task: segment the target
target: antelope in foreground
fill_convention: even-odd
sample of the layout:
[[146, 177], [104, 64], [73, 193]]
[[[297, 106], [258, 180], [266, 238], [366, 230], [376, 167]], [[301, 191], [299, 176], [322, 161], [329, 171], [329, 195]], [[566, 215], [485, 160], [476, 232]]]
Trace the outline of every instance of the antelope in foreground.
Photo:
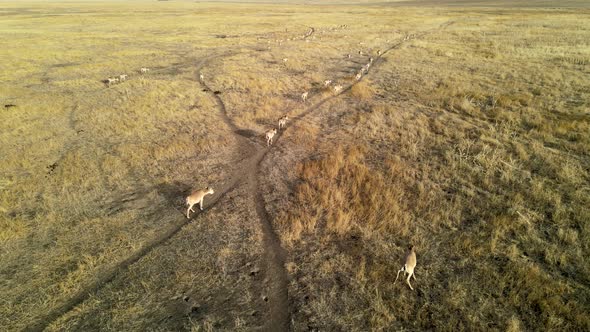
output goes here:
[[140, 73], [146, 73], [150, 71], [150, 69], [145, 67], [141, 67], [143, 68], [140, 68]]
[[309, 92], [307, 91], [303, 93], [302, 92], [301, 98], [304, 103], [307, 99], [308, 95]]
[[186, 201], [186, 205], [188, 206], [187, 213], [187, 219], [190, 218], [189, 215], [191, 211], [195, 212], [192, 208], [194, 205], [198, 203], [201, 211], [203, 210], [203, 201], [205, 196], [209, 194], [214, 194], [214, 189], [207, 186], [205, 189], [198, 190], [191, 193], [191, 195], [187, 196]]
[[282, 129], [286, 127], [286, 124], [288, 120], [288, 116], [286, 114], [285, 116], [280, 118], [278, 123], [279, 125], [279, 129]]
[[397, 280], [399, 276], [399, 273], [403, 271], [405, 277], [405, 274], [408, 274], [406, 281], [409, 286], [411, 290], [414, 290], [411, 284], [410, 283], [410, 278], [413, 277], [415, 281], [416, 280], [414, 272], [417, 260], [416, 259], [416, 254], [414, 248], [414, 246], [410, 246], [408, 254], [406, 256], [404, 265], [398, 272], [394, 283], [394, 285]]
[[273, 141], [272, 143], [273, 138], [277, 132], [277, 129], [275, 128], [271, 130], [270, 130], [265, 133], [265, 135], [267, 142], [267, 146], [268, 146], [272, 145]]

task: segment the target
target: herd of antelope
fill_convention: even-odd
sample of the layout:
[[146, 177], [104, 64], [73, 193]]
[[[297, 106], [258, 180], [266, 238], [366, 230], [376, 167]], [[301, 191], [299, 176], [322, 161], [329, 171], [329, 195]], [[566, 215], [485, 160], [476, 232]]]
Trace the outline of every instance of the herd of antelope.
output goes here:
[[[328, 79], [323, 82], [323, 86], [326, 90], [331, 88], [336, 95], [343, 91], [344, 87], [339, 84], [333, 85], [333, 80]], [[363, 74], [367, 73], [371, 66], [374, 60], [371, 56], [368, 63], [362, 67], [359, 71], [355, 76], [355, 78], [357, 81], [362, 78]], [[265, 137], [267, 145], [268, 146], [272, 145], [274, 136], [277, 134], [277, 129], [275, 128], [265, 132]], [[284, 129], [288, 120], [288, 116], [283, 116], [278, 121], [278, 130]], [[309, 91], [306, 91], [301, 94], [301, 99], [304, 104], [307, 100], [309, 95]], [[382, 56], [382, 51], [377, 49], [377, 56]], [[203, 80], [203, 76], [204, 75], [200, 74], [201, 80]], [[286, 58], [282, 60], [285, 62], [289, 59]]]
[[[417, 263], [416, 254], [414, 246], [410, 246], [403, 262], [403, 266], [397, 273], [394, 284], [397, 282], [400, 272], [404, 272], [404, 276], [407, 275], [406, 282], [412, 291], [414, 289], [409, 281], [412, 277], [416, 280], [414, 269]], [[203, 202], [206, 195], [214, 194], [213, 188], [208, 187], [192, 192], [185, 200], [187, 207], [186, 217], [190, 219], [190, 212], [195, 212], [192, 207], [198, 203], [201, 211], [203, 210]], [[274, 128], [266, 131], [264, 135], [267, 146], [273, 145], [273, 139], [279, 130], [285, 130], [288, 119], [288, 116], [286, 115], [278, 119], [278, 129]], [[374, 61], [374, 57], [370, 57], [369, 62], [360, 68], [354, 77], [358, 82], [369, 70]], [[333, 80], [325, 80], [322, 85], [326, 90], [331, 88], [334, 93], [338, 94], [343, 91], [343, 86], [338, 84], [332, 86]], [[307, 100], [310, 92], [306, 91], [301, 94], [301, 99], [304, 104]], [[302, 40], [311, 36], [315, 30], [312, 27], [309, 32], [302, 36]], [[120, 75], [117, 81], [124, 81], [128, 75]], [[150, 70], [147, 68], [141, 68], [140, 73], [146, 73]], [[357, 54], [361, 55], [370, 54], [359, 50]], [[377, 50], [376, 53], [378, 57], [384, 53], [380, 50]], [[199, 77], [201, 81], [204, 81], [204, 75], [201, 73]], [[107, 84], [111, 84], [111, 79], [117, 80], [117, 78], [109, 78]], [[404, 37], [404, 41], [410, 39], [411, 35]], [[282, 61], [287, 62], [288, 58], [283, 58]], [[348, 59], [352, 57], [351, 54], [347, 54]], [[346, 28], [346, 26], [341, 26], [341, 28]], [[282, 40], [277, 43], [281, 44]]]
[[[187, 218], [190, 218], [190, 211], [195, 212], [191, 208], [196, 204], [200, 204], [200, 209], [203, 210], [203, 200], [206, 195], [214, 193], [213, 189], [207, 187], [205, 188], [194, 192], [186, 198], [187, 212]], [[279, 130], [285, 130], [288, 119], [288, 116], [286, 115], [278, 119], [278, 129], [274, 128], [267, 131], [264, 134], [267, 146], [271, 146], [273, 143], [273, 139]], [[343, 91], [343, 86], [339, 84], [333, 85], [333, 80], [329, 79], [323, 82], [324, 89], [331, 89], [336, 95]], [[368, 72], [375, 58], [370, 57], [369, 62], [362, 67], [355, 76], [356, 81], [361, 79], [363, 75]], [[407, 269], [402, 268], [400, 271], [406, 271], [413, 277], [413, 267], [411, 262], [406, 262]], [[301, 99], [304, 104], [307, 100], [309, 95], [309, 91], [306, 91], [301, 94]], [[146, 73], [150, 70], [147, 68], [141, 68], [140, 73]], [[204, 81], [204, 75], [199, 72], [199, 77], [200, 81]], [[383, 54], [381, 50], [376, 51], [377, 56], [381, 56]], [[312, 27], [307, 36], [309, 36], [315, 31]], [[287, 62], [288, 58], [284, 58], [282, 62]], [[359, 50], [359, 54], [363, 54], [363, 52]], [[414, 267], [415, 265], [415, 253], [414, 255]], [[341, 28], [346, 28], [346, 26], [341, 26]], [[350, 54], [346, 55], [350, 58]], [[408, 285], [409, 283], [409, 276], [408, 278]]]
[[[309, 39], [316, 39], [316, 36], [312, 36], [315, 32], [322, 33], [328, 32], [332, 32], [343, 29], [347, 29], [349, 26], [344, 24], [337, 27], [326, 28], [324, 29], [320, 28], [316, 30], [314, 27], [310, 27], [308, 31], [305, 34], [296, 36], [290, 38], [282, 39], [271, 39], [272, 35], [269, 35], [257, 37], [257, 40], [262, 40], [266, 39], [267, 44], [271, 44], [273, 42], [280, 46], [286, 41], [304, 40], [309, 43]], [[287, 59], [283, 59], [284, 62], [287, 62]], [[270, 49], [270, 46], [267, 48]]]
[[[109, 77], [103, 81], [109, 88], [112, 85], [117, 83], [121, 83], [127, 80], [129, 75], [125, 74], [121, 74], [121, 75]], [[144, 74], [149, 73], [150, 69], [145, 67], [141, 67], [143, 68], [140, 68], [139, 73]]]

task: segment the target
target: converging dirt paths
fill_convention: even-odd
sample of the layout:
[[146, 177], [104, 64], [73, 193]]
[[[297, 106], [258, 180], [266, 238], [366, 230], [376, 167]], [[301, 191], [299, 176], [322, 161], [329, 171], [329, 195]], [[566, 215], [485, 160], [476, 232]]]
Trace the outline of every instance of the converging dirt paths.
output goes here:
[[[288, 296], [288, 277], [285, 268], [286, 253], [282, 247], [279, 239], [272, 226], [272, 220], [265, 206], [262, 190], [258, 178], [261, 174], [260, 164], [274, 145], [269, 147], [262, 145], [260, 141], [253, 141], [250, 137], [251, 130], [239, 128], [227, 114], [227, 109], [218, 92], [213, 92], [203, 79], [199, 79], [207, 91], [211, 93], [216, 102], [224, 121], [231, 130], [238, 142], [240, 150], [254, 151], [251, 158], [244, 162], [239, 176], [231, 180], [232, 185], [244, 175], [247, 180], [248, 191], [256, 208], [256, 212], [261, 224], [263, 235], [265, 269], [263, 273], [268, 281], [268, 301], [270, 305], [269, 314], [264, 329], [270, 331], [285, 331], [290, 329], [290, 308]], [[328, 101], [350, 90], [360, 79], [344, 87], [340, 92], [321, 99], [310, 106], [291, 120], [290, 126], [301, 120], [307, 115], [318, 109]], [[375, 65], [379, 65], [381, 56], [392, 50], [401, 46], [404, 40], [390, 46], [375, 58]], [[279, 141], [284, 131], [279, 131], [275, 136], [275, 146]]]
[[[138, 251], [112, 268], [99, 274], [95, 282], [80, 291], [68, 301], [38, 319], [25, 330], [30, 331], [41, 331], [54, 321], [73, 309], [114, 279], [119, 274], [178, 233], [183, 227], [220, 202], [227, 193], [242, 185], [246, 185], [260, 223], [263, 236], [263, 261], [266, 266], [262, 271], [266, 285], [259, 285], [261, 294], [267, 293], [264, 300], [268, 302], [269, 307], [264, 330], [273, 331], [286, 331], [290, 329], [290, 306], [288, 294], [288, 276], [285, 267], [286, 254], [272, 226], [272, 220], [266, 208], [260, 183], [261, 164], [270, 150], [280, 141], [283, 131], [279, 131], [275, 136], [274, 145], [268, 147], [248, 129], [238, 127], [228, 115], [226, 107], [218, 92], [213, 92], [203, 79], [199, 77], [200, 84], [215, 100], [220, 116], [235, 137], [238, 145], [234, 147], [242, 157], [238, 168], [221, 187], [216, 188], [216, 193], [206, 200], [205, 210], [196, 214], [190, 219], [185, 218], [185, 211], [176, 206], [163, 209], [162, 214], [168, 214], [175, 209], [178, 214], [168, 228]], [[292, 125], [319, 108], [328, 101], [350, 90], [359, 80], [355, 80], [340, 91], [325, 97], [320, 94], [311, 97], [312, 104], [300, 113], [294, 116], [288, 125]], [[225, 53], [212, 55], [201, 60], [195, 66], [196, 73], [200, 74], [201, 69], [209, 62], [232, 53]], [[390, 46], [374, 59], [374, 69], [382, 62], [382, 57], [392, 50], [399, 47], [408, 39], [404, 39]], [[448, 22], [441, 25], [437, 30], [442, 29], [453, 22]], [[429, 32], [422, 32], [413, 38], [420, 37]], [[372, 68], [365, 75], [371, 74]]]
[[[258, 179], [258, 174], [260, 170], [260, 164], [268, 152], [269, 148], [249, 139], [248, 131], [238, 127], [227, 114], [226, 106], [218, 94], [212, 92], [224, 121], [232, 131], [238, 142], [240, 150], [253, 152], [248, 160], [244, 162], [239, 177], [241, 179], [245, 179], [252, 201], [255, 206], [257, 215], [260, 221], [263, 235], [265, 268], [262, 272], [269, 284], [266, 299], [270, 306], [269, 317], [266, 321], [265, 330], [272, 331], [284, 331], [289, 329], [289, 309], [287, 291], [288, 285], [287, 275], [284, 268], [285, 260], [285, 255], [277, 235], [272, 228], [271, 220], [265, 207]], [[204, 81], [200, 80], [207, 91], [212, 91]]]

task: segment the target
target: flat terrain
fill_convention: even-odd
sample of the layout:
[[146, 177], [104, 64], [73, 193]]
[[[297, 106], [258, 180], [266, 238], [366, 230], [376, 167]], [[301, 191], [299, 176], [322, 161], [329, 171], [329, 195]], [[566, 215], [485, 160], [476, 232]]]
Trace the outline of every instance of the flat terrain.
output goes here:
[[[206, 3], [165, 1], [50, 3], [0, 2], [0, 326], [2, 330], [233, 331], [503, 330], [590, 330], [590, 80], [590, 11], [582, 1], [566, 1], [557, 6], [541, 1], [514, 4], [452, 1], [441, 3], [294, 4]], [[393, 283], [409, 245], [415, 245], [418, 263], [412, 292], [403, 279]], [[212, 186], [216, 193], [205, 197], [204, 209], [186, 218], [184, 199], [192, 190]], [[263, 134], [287, 114], [289, 120], [268, 148]], [[128, 79], [107, 86], [105, 79], [127, 73]]]

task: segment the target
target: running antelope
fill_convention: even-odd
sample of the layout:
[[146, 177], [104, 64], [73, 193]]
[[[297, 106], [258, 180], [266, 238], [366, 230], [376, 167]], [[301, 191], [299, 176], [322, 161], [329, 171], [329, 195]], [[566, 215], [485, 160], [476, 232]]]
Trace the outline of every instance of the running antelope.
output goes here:
[[105, 80], [107, 86], [111, 86], [112, 84], [120, 82], [119, 81], [119, 79], [114, 77], [110, 77], [106, 79], [106, 82]]
[[150, 69], [145, 67], [142, 67], [140, 70], [141, 73], [146, 73], [150, 71]]
[[301, 98], [304, 103], [307, 99], [308, 95], [309, 92], [307, 91], [303, 93], [302, 92]]
[[194, 205], [198, 203], [201, 211], [203, 210], [203, 201], [205, 196], [209, 194], [214, 194], [214, 192], [213, 188], [207, 187], [203, 189], [195, 191], [189, 195], [186, 199], [186, 205], [188, 206], [187, 213], [187, 218], [190, 218], [189, 215], [191, 211], [195, 212], [192, 208]]
[[273, 138], [277, 132], [277, 129], [275, 128], [271, 130], [270, 130], [265, 133], [265, 135], [267, 142], [267, 146], [268, 146], [272, 145], [273, 141], [272, 143]]
[[416, 254], [414, 248], [414, 246], [410, 246], [408, 254], [406, 256], [404, 265], [398, 272], [395, 280], [394, 283], [396, 282], [399, 276], [399, 273], [403, 271], [405, 277], [405, 274], [408, 274], [406, 281], [409, 286], [411, 290], [414, 290], [411, 284], [410, 283], [410, 278], [413, 277], [415, 281], [416, 280], [414, 272], [417, 260], [416, 259]]
[[286, 116], [280, 118], [278, 123], [279, 125], [279, 129], [282, 129], [286, 127], [286, 124], [288, 120], [288, 116], [284, 115]]
[[121, 74], [120, 76], [119, 74], [119, 81], [121, 81], [121, 82], [126, 80], [128, 77], [129, 76], [125, 74]]

